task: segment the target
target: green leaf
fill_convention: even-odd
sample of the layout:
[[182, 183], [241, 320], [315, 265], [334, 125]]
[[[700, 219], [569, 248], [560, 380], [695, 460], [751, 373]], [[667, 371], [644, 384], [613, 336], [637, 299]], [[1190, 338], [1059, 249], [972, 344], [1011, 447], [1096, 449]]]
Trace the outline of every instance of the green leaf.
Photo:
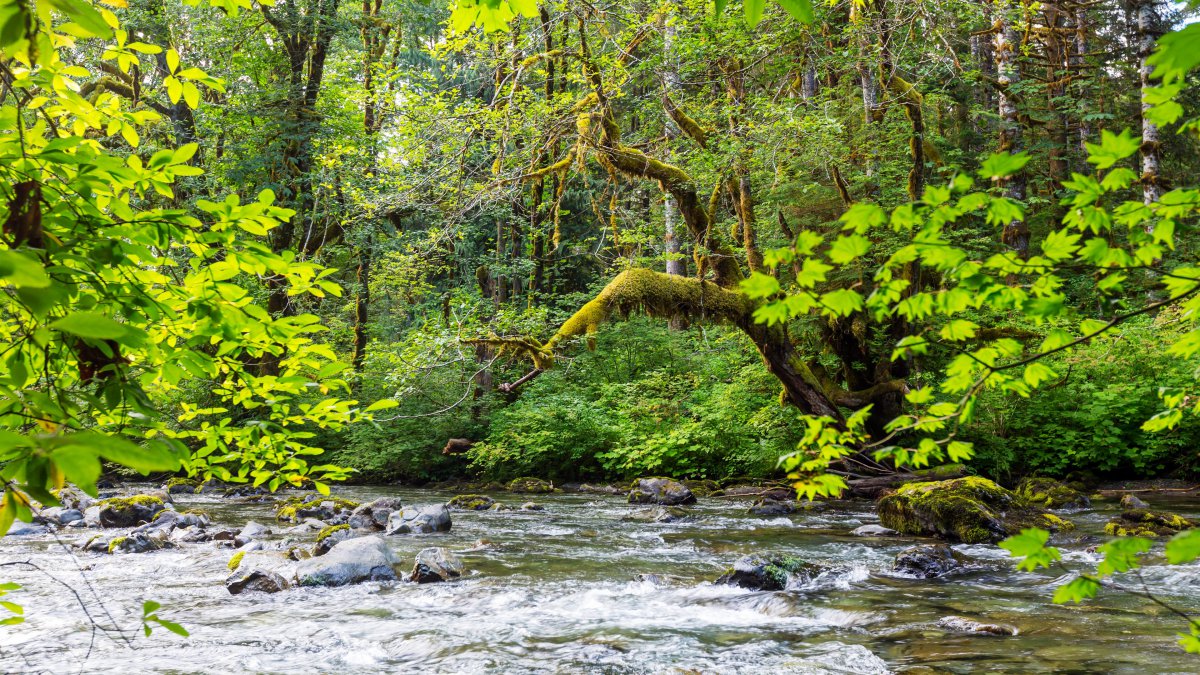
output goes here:
[[527, 18], [533, 18], [539, 15], [537, 4], [537, 0], [508, 0], [511, 7], [519, 14]]
[[1140, 147], [1141, 143], [1140, 139], [1133, 136], [1127, 127], [1119, 136], [1106, 129], [1101, 131], [1101, 142], [1097, 144], [1087, 143], [1086, 147], [1089, 154], [1087, 161], [1096, 165], [1099, 170], [1108, 169], [1118, 162], [1136, 153]]
[[181, 626], [180, 624], [159, 618], [155, 618], [155, 621], [164, 628], [173, 633], [187, 638], [190, 635], [188, 631]]
[[145, 601], [143, 605], [143, 613], [144, 617], [148, 616], [154, 612], [162, 607], [161, 603], [154, 601]]
[[821, 303], [831, 314], [838, 316], [848, 316], [862, 309], [864, 305], [864, 301], [861, 295], [852, 289], [839, 289], [823, 294], [820, 299]]
[[1100, 588], [1100, 583], [1096, 580], [1089, 577], [1081, 576], [1060, 587], [1054, 592], [1053, 602], [1057, 604], [1072, 602], [1079, 603], [1086, 599], [1094, 598]]
[[761, 21], [765, 6], [765, 0], [743, 0], [744, 6], [744, 13], [747, 24], [751, 27], [756, 26]]
[[92, 312], [75, 312], [50, 324], [50, 328], [81, 337], [86, 338], [108, 340], [119, 340], [129, 334], [128, 327], [108, 317]]
[[51, 286], [51, 280], [41, 263], [19, 252], [10, 250], [0, 250], [0, 280], [5, 282], [17, 288], [45, 288]]
[[794, 18], [801, 23], [806, 24], [812, 24], [814, 17], [811, 0], [778, 0], [778, 3]]
[[1200, 529], [1192, 529], [1177, 534], [1168, 541], [1165, 548], [1165, 553], [1169, 564], [1182, 564], [1191, 562], [1200, 557]]
[[740, 288], [746, 295], [752, 299], [764, 299], [775, 295], [781, 290], [778, 280], [773, 277], [756, 271], [752, 273], [750, 277], [740, 282]]
[[111, 28], [104, 19], [102, 15], [87, 2], [80, 0], [49, 0], [50, 5], [62, 12], [89, 34], [106, 39], [112, 37], [113, 33]]
[[164, 446], [157, 444], [139, 446], [125, 439], [96, 432], [83, 432], [69, 436], [69, 443], [91, 449], [105, 459], [133, 469], [144, 474], [154, 471], [174, 471], [180, 468], [180, 459]]
[[940, 330], [941, 337], [951, 341], [959, 341], [974, 338], [977, 334], [978, 324], [968, 320], [958, 319], [951, 321]]
[[982, 164], [977, 174], [984, 178], [997, 179], [1008, 177], [1018, 172], [1030, 161], [1031, 157], [1025, 151], [1014, 154], [1006, 153], [995, 153], [990, 155]]
[[50, 459], [63, 473], [65, 477], [85, 490], [94, 485], [101, 472], [101, 465], [95, 449], [85, 446], [72, 444], [59, 447], [50, 453]]
[[399, 403], [393, 399], [381, 399], [369, 405], [363, 412], [371, 412], [393, 408], [399, 406]]
[[870, 241], [865, 237], [859, 234], [851, 234], [838, 237], [831, 246], [828, 256], [831, 262], [840, 265], [846, 264], [867, 253], [870, 248]]

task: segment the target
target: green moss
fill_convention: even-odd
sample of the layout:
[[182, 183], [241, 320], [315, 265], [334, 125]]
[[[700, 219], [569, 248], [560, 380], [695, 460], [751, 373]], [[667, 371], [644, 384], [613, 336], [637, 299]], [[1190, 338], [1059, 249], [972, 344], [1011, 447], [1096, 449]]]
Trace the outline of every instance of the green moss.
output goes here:
[[1076, 527], [1072, 522], [1050, 513], [1045, 513], [1040, 516], [1044, 522], [1044, 527], [1053, 531], [1068, 531], [1072, 530]]
[[188, 486], [195, 487], [201, 484], [199, 480], [193, 478], [179, 477], [173, 477], [168, 479], [165, 486], [168, 490], [172, 487], [181, 486]]
[[299, 519], [297, 515], [298, 510], [305, 508], [314, 508], [325, 502], [333, 502], [333, 511], [338, 512], [346, 510], [352, 510], [360, 506], [359, 502], [338, 497], [329, 496], [320, 498], [290, 497], [276, 503], [274, 508], [277, 520], [295, 522]]
[[102, 501], [98, 504], [102, 509], [109, 508], [118, 510], [122, 510], [134, 505], [152, 507], [156, 506], [163, 507], [164, 503], [160, 498], [147, 495], [136, 495], [129, 497], [116, 497], [107, 499]]
[[507, 489], [511, 492], [540, 494], [547, 493], [551, 493], [555, 491], [552, 483], [544, 480], [532, 477], [519, 477], [509, 482]]
[[803, 560], [790, 556], [779, 558], [773, 558], [763, 569], [766, 576], [779, 588], [785, 588], [792, 574], [805, 568], [806, 564]]
[[1087, 498], [1078, 491], [1050, 478], [1024, 478], [1016, 488], [1016, 494], [1029, 505], [1044, 508], [1056, 509], [1073, 506], [1085, 506], [1088, 502]]
[[879, 501], [878, 510], [882, 525], [910, 535], [935, 535], [968, 543], [986, 543], [1001, 540], [1010, 528], [1005, 526], [1007, 520], [1034, 515], [1021, 509], [1014, 494], [989, 480], [977, 477], [964, 477], [946, 481], [911, 483], [902, 486]]
[[341, 531], [350, 529], [349, 524], [341, 524], [339, 525], [334, 525], [326, 527], [319, 531], [316, 539], [316, 543], [320, 543], [335, 533]]
[[110, 541], [108, 545], [107, 552], [110, 554], [114, 553], [127, 539], [127, 537], [117, 537]]
[[237, 551], [232, 557], [229, 561], [227, 566], [229, 570], [233, 571], [237, 569], [240, 565], [246, 553], [245, 551]]
[[1177, 514], [1152, 511], [1144, 509], [1132, 509], [1123, 512], [1109, 521], [1104, 528], [1106, 533], [1115, 536], [1140, 536], [1153, 538], [1171, 536], [1181, 531], [1197, 527], [1195, 523]]
[[446, 505], [451, 508], [465, 510], [485, 510], [492, 507], [495, 503], [493, 499], [484, 495], [474, 494], [468, 494], [454, 496]]

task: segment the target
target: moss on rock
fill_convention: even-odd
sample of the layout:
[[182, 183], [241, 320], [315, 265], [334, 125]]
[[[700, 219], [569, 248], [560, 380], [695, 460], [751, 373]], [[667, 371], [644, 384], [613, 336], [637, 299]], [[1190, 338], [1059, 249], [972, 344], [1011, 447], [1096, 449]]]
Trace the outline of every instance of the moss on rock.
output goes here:
[[1105, 533], [1114, 536], [1136, 536], [1152, 538], [1171, 536], [1181, 531], [1197, 527], [1196, 523], [1176, 514], [1152, 511], [1145, 509], [1131, 509], [1123, 512], [1109, 521], [1105, 527]]
[[246, 552], [244, 551], [237, 551], [232, 557], [229, 562], [227, 566], [229, 570], [233, 571], [237, 569], [245, 556]]
[[934, 535], [951, 540], [969, 543], [994, 543], [1025, 527], [1036, 526], [1068, 530], [1069, 522], [1057, 517], [1048, 519], [1042, 510], [1026, 505], [1013, 493], [989, 480], [977, 477], [964, 477], [952, 480], [906, 484], [880, 499], [878, 508], [881, 524], [903, 534], [914, 535]]
[[1018, 496], [1029, 505], [1041, 508], [1057, 509], [1088, 506], [1090, 502], [1087, 497], [1077, 490], [1067, 485], [1049, 478], [1033, 477], [1023, 479], [1018, 485], [1015, 491]]
[[116, 537], [109, 542], [107, 548], [107, 552], [110, 554], [114, 553], [127, 539], [127, 537]]
[[[351, 511], [360, 506], [360, 503], [352, 500], [331, 496], [309, 495], [304, 497], [290, 497], [276, 503], [274, 508], [277, 520], [291, 522], [298, 522], [308, 517], [319, 517], [323, 514], [327, 517], [346, 511]], [[329, 513], [322, 514], [323, 504], [330, 504]]]
[[349, 530], [350, 526], [347, 524], [341, 524], [339, 525], [334, 525], [326, 527], [320, 530], [316, 538], [316, 542], [320, 543], [337, 532]]
[[449, 508], [461, 510], [486, 510], [492, 508], [496, 501], [486, 495], [474, 494], [465, 494], [453, 497], [447, 504]]
[[518, 493], [539, 494], [552, 493], [556, 491], [552, 483], [544, 480], [532, 477], [520, 477], [512, 480], [507, 486], [507, 490], [511, 492]]

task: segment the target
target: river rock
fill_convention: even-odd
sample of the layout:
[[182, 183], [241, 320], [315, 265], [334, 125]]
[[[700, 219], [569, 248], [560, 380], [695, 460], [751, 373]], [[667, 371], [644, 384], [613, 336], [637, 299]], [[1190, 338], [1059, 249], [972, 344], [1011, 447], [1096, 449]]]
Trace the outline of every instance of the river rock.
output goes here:
[[622, 495], [627, 492], [615, 486], [609, 485], [595, 485], [584, 483], [579, 486], [577, 491], [581, 493], [609, 495]]
[[418, 508], [410, 506], [392, 513], [389, 519], [386, 533], [390, 535], [397, 534], [423, 534], [450, 531], [452, 524], [450, 510], [444, 505], [433, 505]]
[[521, 505], [520, 510], [525, 511], [532, 511], [539, 512], [545, 510], [545, 506], [532, 502], [526, 502]]
[[815, 567], [795, 557], [778, 555], [747, 555], [740, 559], [714, 582], [718, 584], [735, 585], [746, 589], [770, 591], [783, 590], [794, 577], [805, 581], [810, 580], [818, 573]]
[[876, 524], [865, 524], [851, 531], [850, 534], [854, 536], [873, 537], [886, 536], [890, 536], [898, 534], [896, 530]]
[[239, 531], [235, 538], [235, 542], [240, 546], [249, 542], [265, 538], [272, 534], [272, 530], [264, 525], [254, 521], [248, 521], [244, 527]]
[[1026, 505], [1013, 493], [989, 480], [977, 477], [965, 477], [952, 480], [906, 484], [881, 499], [877, 508], [882, 525], [907, 535], [934, 535], [953, 541], [972, 543], [995, 543], [1028, 527], [1039, 527], [1053, 531], [1073, 529], [1073, 524], [1042, 509]]
[[14, 521], [9, 527], [5, 536], [28, 536], [46, 534], [51, 531], [43, 525], [35, 523], [25, 523], [21, 521]]
[[1114, 536], [1135, 536], [1152, 538], [1171, 536], [1185, 530], [1197, 527], [1196, 523], [1177, 514], [1135, 508], [1126, 510], [1113, 518], [1105, 524], [1105, 533]]
[[696, 479], [690, 480], [682, 481], [687, 488], [695, 495], [701, 497], [706, 497], [721, 493], [721, 486], [717, 481], [706, 479]]
[[277, 519], [286, 522], [299, 523], [311, 518], [317, 519], [323, 522], [322, 527], [329, 524], [339, 524], [347, 522], [351, 513], [361, 505], [357, 502], [337, 497], [326, 497], [319, 495], [308, 495], [304, 497], [294, 497], [286, 499], [276, 504], [275, 509]]
[[794, 500], [783, 501], [765, 497], [757, 501], [748, 509], [748, 513], [752, 515], [765, 516], [780, 516], [792, 514], [799, 510]]
[[628, 503], [649, 504], [655, 504], [667, 506], [673, 506], [696, 503], [696, 498], [690, 490], [680, 482], [665, 477], [649, 477], [637, 479], [631, 486], [628, 496]]
[[531, 477], [520, 477], [509, 482], [506, 489], [510, 492], [517, 493], [542, 494], [555, 492], [555, 488], [551, 482]]
[[1123, 495], [1120, 501], [1120, 506], [1125, 510], [1146, 510], [1150, 508], [1148, 504], [1132, 493], [1128, 493]]
[[354, 536], [353, 532], [348, 524], [330, 526], [322, 530], [318, 535], [314, 546], [312, 550], [312, 555], [317, 556], [324, 555], [337, 544]]
[[333, 546], [325, 555], [302, 561], [296, 569], [297, 582], [303, 586], [341, 586], [371, 580], [397, 580], [395, 568], [401, 562], [385, 540], [377, 535], [343, 540]]
[[197, 492], [201, 484], [199, 480], [190, 478], [173, 477], [167, 480], [162, 489], [169, 494], [193, 494]]
[[463, 574], [464, 568], [462, 561], [454, 554], [445, 548], [438, 547], [422, 549], [417, 555], [413, 570], [409, 579], [419, 584], [450, 581], [458, 578]]
[[61, 506], [66, 509], [73, 509], [81, 512], [96, 503], [96, 500], [75, 487], [65, 487], [54, 494], [57, 496]]
[[945, 544], [929, 544], [911, 547], [899, 553], [893, 563], [892, 570], [910, 576], [918, 578], [933, 578], [942, 576], [962, 567], [966, 558]]
[[1062, 483], [1049, 478], [1032, 477], [1023, 479], [1017, 486], [1015, 492], [1026, 503], [1033, 506], [1049, 509], [1082, 508], [1090, 506], [1090, 499], [1077, 490]]
[[454, 497], [447, 503], [447, 507], [454, 510], [477, 511], [488, 510], [496, 503], [495, 500], [485, 495], [471, 494], [459, 495]]
[[665, 523], [676, 522], [690, 518], [689, 512], [683, 508], [675, 507], [654, 506], [649, 508], [637, 509], [629, 513], [622, 517], [622, 521], [641, 522], [650, 522]]
[[234, 595], [249, 591], [272, 593], [287, 589], [293, 584], [296, 573], [295, 564], [281, 553], [256, 551], [237, 555], [231, 562], [232, 572], [226, 579], [225, 584], [228, 591]]
[[955, 632], [999, 636], [1014, 636], [1018, 634], [1018, 629], [1014, 626], [1003, 624], [990, 624], [959, 616], [948, 616], [938, 620], [937, 625], [944, 629]]
[[175, 546], [168, 538], [170, 529], [157, 529], [150, 532], [134, 532], [127, 536], [112, 539], [107, 546], [107, 553], [145, 553]]
[[149, 522], [166, 506], [161, 498], [148, 495], [135, 495], [130, 497], [118, 497], [104, 500], [98, 504], [98, 522], [101, 527], [132, 527]]
[[387, 526], [388, 520], [392, 512], [403, 508], [402, 500], [398, 498], [384, 497], [359, 506], [351, 514], [347, 522], [352, 528], [361, 529], [384, 530]]

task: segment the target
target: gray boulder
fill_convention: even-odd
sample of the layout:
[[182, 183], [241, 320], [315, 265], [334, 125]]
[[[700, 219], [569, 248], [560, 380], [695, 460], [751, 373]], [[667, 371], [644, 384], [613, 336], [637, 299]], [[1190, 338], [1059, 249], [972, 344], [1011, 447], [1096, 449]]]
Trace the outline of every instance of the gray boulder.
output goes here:
[[297, 582], [303, 586], [341, 586], [371, 580], [397, 580], [395, 566], [402, 562], [382, 537], [368, 536], [339, 542], [323, 556], [302, 561], [296, 568]]
[[159, 529], [149, 532], [134, 532], [128, 536], [112, 539], [107, 548], [107, 553], [144, 553], [167, 548], [173, 548], [174, 544], [169, 539], [169, 529]]
[[98, 520], [100, 527], [132, 527], [152, 521], [155, 515], [166, 508], [164, 502], [160, 497], [145, 495], [136, 495], [129, 497], [118, 497], [105, 500], [99, 503]]
[[714, 583], [732, 585], [752, 590], [772, 591], [785, 589], [792, 579], [807, 581], [815, 577], [820, 571], [814, 566], [794, 557], [778, 555], [748, 555], [741, 558], [721, 576]]
[[464, 568], [462, 561], [454, 554], [445, 548], [425, 548], [418, 553], [413, 570], [410, 576], [410, 580], [420, 584], [449, 581], [458, 578], [463, 574]]
[[382, 530], [386, 529], [391, 513], [404, 507], [400, 498], [381, 498], [355, 508], [348, 519], [348, 523], [352, 528]]
[[1132, 493], [1127, 493], [1121, 498], [1120, 503], [1123, 510], [1141, 510], [1148, 509], [1149, 505]]
[[897, 554], [892, 567], [893, 571], [919, 578], [931, 578], [940, 577], [963, 567], [967, 559], [946, 544], [915, 545]]
[[444, 505], [432, 505], [423, 507], [406, 507], [390, 515], [386, 532], [390, 535], [397, 534], [423, 534], [437, 532], [445, 532], [451, 529], [452, 522], [449, 509]]
[[265, 525], [252, 521], [248, 521], [244, 527], [239, 531], [235, 538], [235, 542], [240, 546], [250, 542], [265, 538], [272, 534], [272, 530]]
[[26, 523], [19, 521], [14, 521], [10, 526], [5, 536], [26, 536], [43, 534], [47, 534], [50, 530], [46, 527], [42, 525], [34, 523]]
[[696, 499], [690, 490], [680, 482], [661, 477], [640, 478], [632, 484], [628, 497], [629, 503], [650, 504], [673, 506], [696, 503]]
[[292, 586], [296, 576], [295, 564], [282, 553], [256, 551], [246, 553], [236, 560], [236, 564], [231, 564], [234, 568], [225, 581], [226, 589], [234, 595], [249, 591], [272, 593], [284, 590]]

